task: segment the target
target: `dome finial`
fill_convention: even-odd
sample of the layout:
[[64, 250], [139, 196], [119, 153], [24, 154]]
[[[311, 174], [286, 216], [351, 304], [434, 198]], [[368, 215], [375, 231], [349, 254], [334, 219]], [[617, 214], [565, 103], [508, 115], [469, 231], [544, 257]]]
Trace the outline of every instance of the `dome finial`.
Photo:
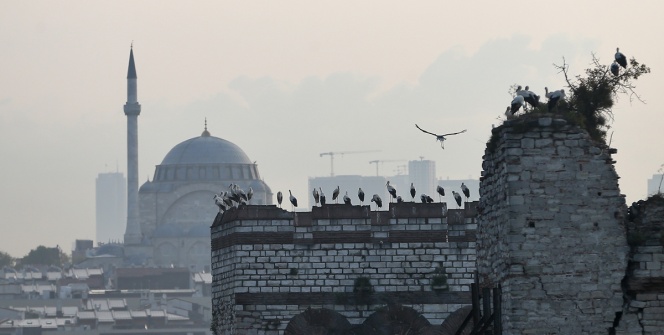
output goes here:
[[210, 132], [207, 129], [207, 118], [205, 118], [204, 129], [204, 130], [201, 136], [204, 137], [208, 137], [210, 136]]

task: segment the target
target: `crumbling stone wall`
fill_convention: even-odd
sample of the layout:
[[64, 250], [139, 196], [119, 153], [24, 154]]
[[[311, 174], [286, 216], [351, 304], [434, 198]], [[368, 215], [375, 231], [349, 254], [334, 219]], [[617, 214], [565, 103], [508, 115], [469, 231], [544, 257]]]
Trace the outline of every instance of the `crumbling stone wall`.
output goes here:
[[607, 334], [622, 311], [623, 299], [621, 285], [627, 264], [628, 249], [623, 218], [626, 206], [619, 189], [610, 149], [591, 140], [586, 132], [554, 116], [511, 120], [492, 130], [492, 137], [483, 158], [483, 174], [480, 185], [480, 214], [478, 218], [477, 262], [480, 284], [488, 287], [502, 286], [502, 314], [503, 334]]
[[627, 276], [624, 283], [625, 295], [625, 303], [624, 310], [615, 334], [636, 334], [649, 335], [664, 334], [664, 203], [664, 198], [659, 194], [646, 200], [635, 203], [630, 207], [630, 213], [628, 217], [627, 234], [630, 245], [630, 257]]

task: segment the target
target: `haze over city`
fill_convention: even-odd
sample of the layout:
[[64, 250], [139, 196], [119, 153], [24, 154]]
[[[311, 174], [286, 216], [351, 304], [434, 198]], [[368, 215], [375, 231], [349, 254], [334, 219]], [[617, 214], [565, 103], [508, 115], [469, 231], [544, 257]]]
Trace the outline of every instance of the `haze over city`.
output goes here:
[[[19, 258], [38, 245], [61, 246], [67, 253], [74, 239], [93, 239], [95, 230], [94, 180], [99, 172], [126, 171], [126, 119], [122, 107], [126, 100], [126, 76], [130, 46], [132, 42], [138, 78], [138, 100], [143, 109], [138, 119], [140, 184], [153, 176], [154, 168], [174, 145], [201, 134], [206, 117], [210, 133], [239, 145], [258, 166], [262, 177], [274, 193], [291, 191], [303, 200], [308, 196], [307, 177], [330, 175], [329, 157], [320, 157], [320, 152], [374, 150], [379, 152], [335, 157], [335, 174], [375, 175], [375, 166], [367, 162], [378, 159], [436, 160], [438, 177], [454, 179], [479, 178], [483, 151], [492, 126], [501, 124], [504, 110], [513, 97], [508, 88], [514, 84], [526, 85], [542, 96], [545, 88], [563, 89], [566, 81], [553, 65], [568, 62], [570, 75], [582, 75], [594, 54], [609, 66], [616, 48], [653, 69], [635, 83], [646, 104], [622, 95], [614, 107], [611, 146], [619, 150], [615, 156], [621, 190], [629, 203], [646, 197], [646, 183], [664, 162], [664, 154], [657, 144], [664, 141], [662, 110], [657, 100], [664, 84], [662, 44], [651, 38], [664, 29], [662, 1], [644, 1], [627, 8], [624, 2], [534, 2], [524, 9], [522, 1], [441, 2], [353, 1], [318, 2], [300, 1], [214, 2], [117, 1], [104, 3], [81, 1], [58, 3], [44, 1], [0, 2], [0, 30], [2, 73], [0, 77], [0, 154], [3, 158], [0, 203], [0, 250]], [[469, 130], [446, 140], [444, 151], [433, 138], [416, 130], [415, 123], [436, 133]], [[394, 175], [395, 165], [381, 165], [381, 175]]]

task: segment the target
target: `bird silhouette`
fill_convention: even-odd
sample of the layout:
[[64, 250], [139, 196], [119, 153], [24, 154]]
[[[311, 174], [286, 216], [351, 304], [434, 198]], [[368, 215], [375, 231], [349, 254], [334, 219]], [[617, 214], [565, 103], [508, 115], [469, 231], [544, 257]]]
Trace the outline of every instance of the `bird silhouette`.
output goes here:
[[445, 149], [444, 148], [444, 141], [446, 140], [446, 136], [450, 136], [463, 133], [467, 131], [466, 129], [463, 130], [458, 132], [443, 134], [436, 134], [425, 130], [421, 128], [416, 124], [415, 124], [418, 129], [423, 132], [432, 135], [436, 137], [436, 140], [441, 142], [441, 148]]

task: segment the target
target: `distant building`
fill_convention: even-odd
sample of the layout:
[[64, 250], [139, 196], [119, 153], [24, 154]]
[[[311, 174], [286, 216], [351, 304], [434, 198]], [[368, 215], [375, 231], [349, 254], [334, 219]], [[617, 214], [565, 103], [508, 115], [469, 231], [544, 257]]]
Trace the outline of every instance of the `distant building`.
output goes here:
[[118, 172], [110, 172], [108, 173], [99, 173], [96, 179], [96, 243], [102, 243], [117, 242], [122, 241], [124, 236], [127, 211], [127, 201], [126, 180], [123, 174]]
[[664, 190], [659, 187], [663, 185], [662, 181], [663, 175], [661, 174], [654, 174], [652, 178], [648, 180], [648, 191], [647, 196], [651, 196], [658, 193], [663, 191]]

